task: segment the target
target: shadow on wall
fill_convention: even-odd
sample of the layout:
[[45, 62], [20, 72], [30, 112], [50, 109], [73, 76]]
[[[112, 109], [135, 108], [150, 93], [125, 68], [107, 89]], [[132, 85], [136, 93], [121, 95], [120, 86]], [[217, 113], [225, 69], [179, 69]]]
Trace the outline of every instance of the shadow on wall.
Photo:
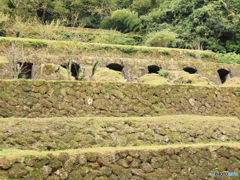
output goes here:
[[148, 72], [149, 74], [154, 73], [158, 74], [158, 72], [161, 68], [158, 66], [154, 65], [150, 65], [149, 67], [148, 65]]
[[20, 62], [18, 62], [18, 64], [21, 68], [21, 72], [18, 76], [18, 78], [29, 79], [33, 78], [32, 77], [32, 69], [33, 63], [29, 63], [25, 62], [24, 63]]
[[197, 69], [190, 67], [186, 67], [182, 69], [185, 70], [183, 71], [190, 73], [188, 74], [193, 74], [197, 73]]
[[217, 71], [222, 84], [226, 82], [225, 81], [231, 78], [231, 76], [230, 71], [222, 68]]
[[[80, 65], [76, 63], [72, 63], [71, 66], [71, 70], [70, 68], [71, 72], [71, 76], [73, 76], [77, 81], [79, 79], [80, 67]], [[68, 69], [69, 64], [65, 64], [67, 65], [61, 65], [63, 68]]]

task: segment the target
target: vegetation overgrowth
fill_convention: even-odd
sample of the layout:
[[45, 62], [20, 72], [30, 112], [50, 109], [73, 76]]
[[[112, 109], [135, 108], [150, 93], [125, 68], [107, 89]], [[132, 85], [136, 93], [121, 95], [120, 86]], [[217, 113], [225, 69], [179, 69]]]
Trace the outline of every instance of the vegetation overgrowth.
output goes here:
[[[60, 25], [68, 27], [81, 27], [110, 29], [114, 29], [129, 34], [112, 35], [108, 41], [119, 39], [122, 43], [133, 44], [137, 43], [152, 46], [163, 46], [180, 48], [201, 49], [206, 49], [222, 53], [239, 53], [240, 49], [239, 45], [240, 41], [239, 36], [240, 32], [239, 28], [240, 18], [240, 2], [237, 0], [230, 0], [226, 1], [218, 0], [213, 1], [205, 0], [133, 0], [77, 0], [73, 1], [59, 0], [36, 0], [30, 1], [24, 0], [20, 1], [16, 0], [4, 0], [0, 2], [0, 35], [3, 36], [10, 33], [20, 37], [24, 37], [30, 32], [31, 36], [38, 32], [41, 38], [50, 38], [55, 39], [54, 35], [47, 33], [51, 31], [58, 31], [57, 36], [64, 39], [69, 38], [77, 32], [70, 33], [65, 31], [59, 30]], [[81, 33], [83, 39], [89, 41], [88, 34]], [[162, 30], [166, 39], [161, 38]], [[35, 30], [31, 29], [30, 26], [26, 26], [26, 24], [33, 26]], [[104, 34], [101, 40], [107, 39]], [[38, 24], [45, 24], [44, 28]], [[155, 33], [159, 35], [151, 35]], [[120, 42], [113, 42], [117, 44]]]

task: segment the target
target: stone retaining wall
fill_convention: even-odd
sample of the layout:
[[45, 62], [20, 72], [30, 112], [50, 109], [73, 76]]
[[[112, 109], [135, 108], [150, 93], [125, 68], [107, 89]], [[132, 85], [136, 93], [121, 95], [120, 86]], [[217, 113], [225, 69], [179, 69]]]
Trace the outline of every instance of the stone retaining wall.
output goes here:
[[208, 115], [235, 116], [239, 109], [240, 101], [240, 87], [195, 86], [189, 85], [161, 85], [155, 86], [136, 83], [114, 83], [92, 82], [63, 81], [25, 80], [2, 80], [0, 83], [0, 116], [5, 117], [56, 117], [69, 116], [73, 117], [80, 116], [115, 116], [119, 117], [134, 116], [157, 116], [167, 114], [191, 114]]
[[[36, 179], [40, 180], [44, 179], [51, 180], [66, 180], [64, 179], [73, 180], [175, 180], [180, 179], [201, 180], [207, 178], [211, 180], [216, 179], [209, 176], [209, 173], [213, 171], [216, 172], [238, 172], [240, 175], [240, 158], [239, 143], [238, 146], [219, 145], [183, 147], [176, 147], [145, 149], [113, 150], [115, 149], [105, 152], [103, 149], [91, 150], [93, 152], [83, 152], [79, 151], [55, 153], [26, 152], [20, 156], [21, 152], [15, 152], [17, 155], [2, 155], [0, 159], [0, 177], [4, 177], [31, 180]], [[238, 177], [231, 177], [231, 179], [239, 179], [239, 175]]]
[[240, 141], [240, 122], [237, 118], [229, 117], [218, 117], [192, 116], [180, 116], [176, 119], [165, 116], [151, 118], [147, 117], [143, 118], [137, 117], [133, 118], [104, 118], [61, 118], [28, 119], [8, 118], [0, 119], [0, 149], [10, 149], [14, 148], [26, 150], [59, 150], [85, 148], [104, 147], [111, 147], [155, 145], [199, 143], [218, 142]]

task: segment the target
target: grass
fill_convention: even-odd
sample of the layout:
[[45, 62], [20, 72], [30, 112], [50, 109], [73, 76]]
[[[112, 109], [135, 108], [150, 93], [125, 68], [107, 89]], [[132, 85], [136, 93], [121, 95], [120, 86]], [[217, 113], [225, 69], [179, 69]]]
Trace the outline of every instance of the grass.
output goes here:
[[[137, 51], [141, 51], [152, 52], [155, 50], [158, 53], [159, 50], [165, 52], [167, 52], [166, 51], [170, 53], [173, 51], [180, 52], [184, 51], [188, 53], [185, 54], [190, 54], [187, 52], [194, 52], [197, 50], [181, 49], [175, 48], [157, 47], [138, 46], [122, 45], [110, 44], [96, 43], [82, 42], [78, 42], [77, 45], [82, 46], [92, 46], [99, 47], [105, 49], [108, 47], [111, 49], [110, 47], [113, 47], [125, 50], [127, 47], [127, 49], [131, 49], [131, 48]], [[9, 41], [30, 42], [40, 42], [49, 44], [53, 44], [66, 43], [70, 41], [59, 41], [55, 40], [39, 39], [24, 38], [8, 37], [0, 37], [0, 41], [3, 40]], [[204, 53], [206, 51], [199, 51], [201, 50], [197, 51], [200, 53], [200, 52]]]
[[22, 156], [31, 156], [29, 155], [38, 156], [44, 156], [50, 153], [54, 155], [58, 155], [63, 152], [69, 153], [71, 155], [79, 153], [90, 152], [110, 152], [126, 150], [146, 150], [144, 149], [151, 150], [156, 150], [170, 148], [189, 147], [203, 148], [209, 146], [219, 146], [236, 147], [240, 147], [240, 142], [212, 142], [210, 143], [206, 143], [186, 144], [173, 144], [169, 145], [151, 146], [137, 146], [117, 147], [102, 147], [92, 148], [72, 149], [67, 150], [47, 151], [39, 151], [27, 150], [11, 149], [7, 149], [3, 151], [0, 151], [0, 155], [8, 156], [6, 157], [9, 159], [15, 159]]
[[210, 122], [217, 121], [225, 121], [223, 120], [230, 121], [239, 121], [237, 117], [226, 117], [210, 116], [190, 115], [163, 115], [165, 116], [149, 117], [75, 117], [71, 118], [67, 117], [63, 117], [43, 118], [30, 118], [32, 119], [26, 118], [0, 118], [0, 122], [3, 123], [5, 122], [8, 123], [12, 122], [15, 123], [19, 121], [23, 121], [27, 123], [38, 121], [42, 122], [47, 123], [50, 121], [54, 121], [54, 122], [58, 121], [69, 122], [79, 122], [92, 120], [93, 121], [106, 121], [110, 122], [115, 121], [127, 121], [125, 120], [134, 121], [142, 121], [146, 122], [147, 121], [151, 122], [154, 121], [163, 122], [184, 121], [212, 121]]
[[0, 56], [0, 63], [8, 63], [8, 60], [7, 62], [6, 57], [2, 56]]

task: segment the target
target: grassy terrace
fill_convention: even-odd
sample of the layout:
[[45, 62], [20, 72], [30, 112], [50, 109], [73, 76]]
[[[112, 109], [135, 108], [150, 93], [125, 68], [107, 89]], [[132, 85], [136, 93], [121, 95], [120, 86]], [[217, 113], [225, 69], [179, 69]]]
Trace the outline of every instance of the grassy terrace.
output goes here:
[[2, 155], [15, 159], [19, 157], [28, 155], [40, 156], [44, 156], [50, 153], [54, 155], [58, 155], [62, 152], [66, 152], [70, 154], [74, 154], [84, 152], [109, 152], [127, 150], [146, 150], [144, 149], [154, 150], [170, 148], [175, 148], [190, 147], [203, 148], [209, 146], [217, 146], [236, 147], [240, 147], [240, 142], [228, 142], [224, 143], [214, 142], [212, 143], [206, 143], [186, 144], [180, 144], [182, 145], [176, 144], [169, 145], [153, 146], [143, 146], [131, 147], [133, 146], [125, 147], [105, 147], [91, 148], [71, 149], [67, 150], [47, 151], [36, 151], [26, 150], [12, 149], [8, 149], [0, 151], [0, 155]]
[[[77, 42], [78, 50], [77, 54], [82, 54], [80, 53], [86, 54], [89, 56], [93, 56], [108, 55], [108, 57], [110, 52], [112, 56], [115, 57], [142, 58], [156, 58], [156, 60], [160, 56], [166, 57], [166, 59], [173, 58], [174, 59], [188, 58], [190, 60], [194, 61], [197, 60], [198, 62], [200, 57], [204, 61], [212, 62], [216, 62], [216, 53], [208, 51], [193, 50], [185, 49], [168, 48], [162, 47], [155, 47], [137, 46], [123, 45], [107, 44], [97, 43], [81, 42]], [[6, 37], [0, 37], [0, 41], [3, 45], [5, 41], [5, 47], [11, 42], [15, 42], [27, 47], [38, 48], [45, 48], [49, 49], [50, 53], [57, 54], [59, 55], [59, 51], [60, 45], [65, 46], [72, 42], [70, 41], [59, 41], [55, 40], [37, 39], [24, 38]], [[95, 53], [99, 52], [99, 54]]]

